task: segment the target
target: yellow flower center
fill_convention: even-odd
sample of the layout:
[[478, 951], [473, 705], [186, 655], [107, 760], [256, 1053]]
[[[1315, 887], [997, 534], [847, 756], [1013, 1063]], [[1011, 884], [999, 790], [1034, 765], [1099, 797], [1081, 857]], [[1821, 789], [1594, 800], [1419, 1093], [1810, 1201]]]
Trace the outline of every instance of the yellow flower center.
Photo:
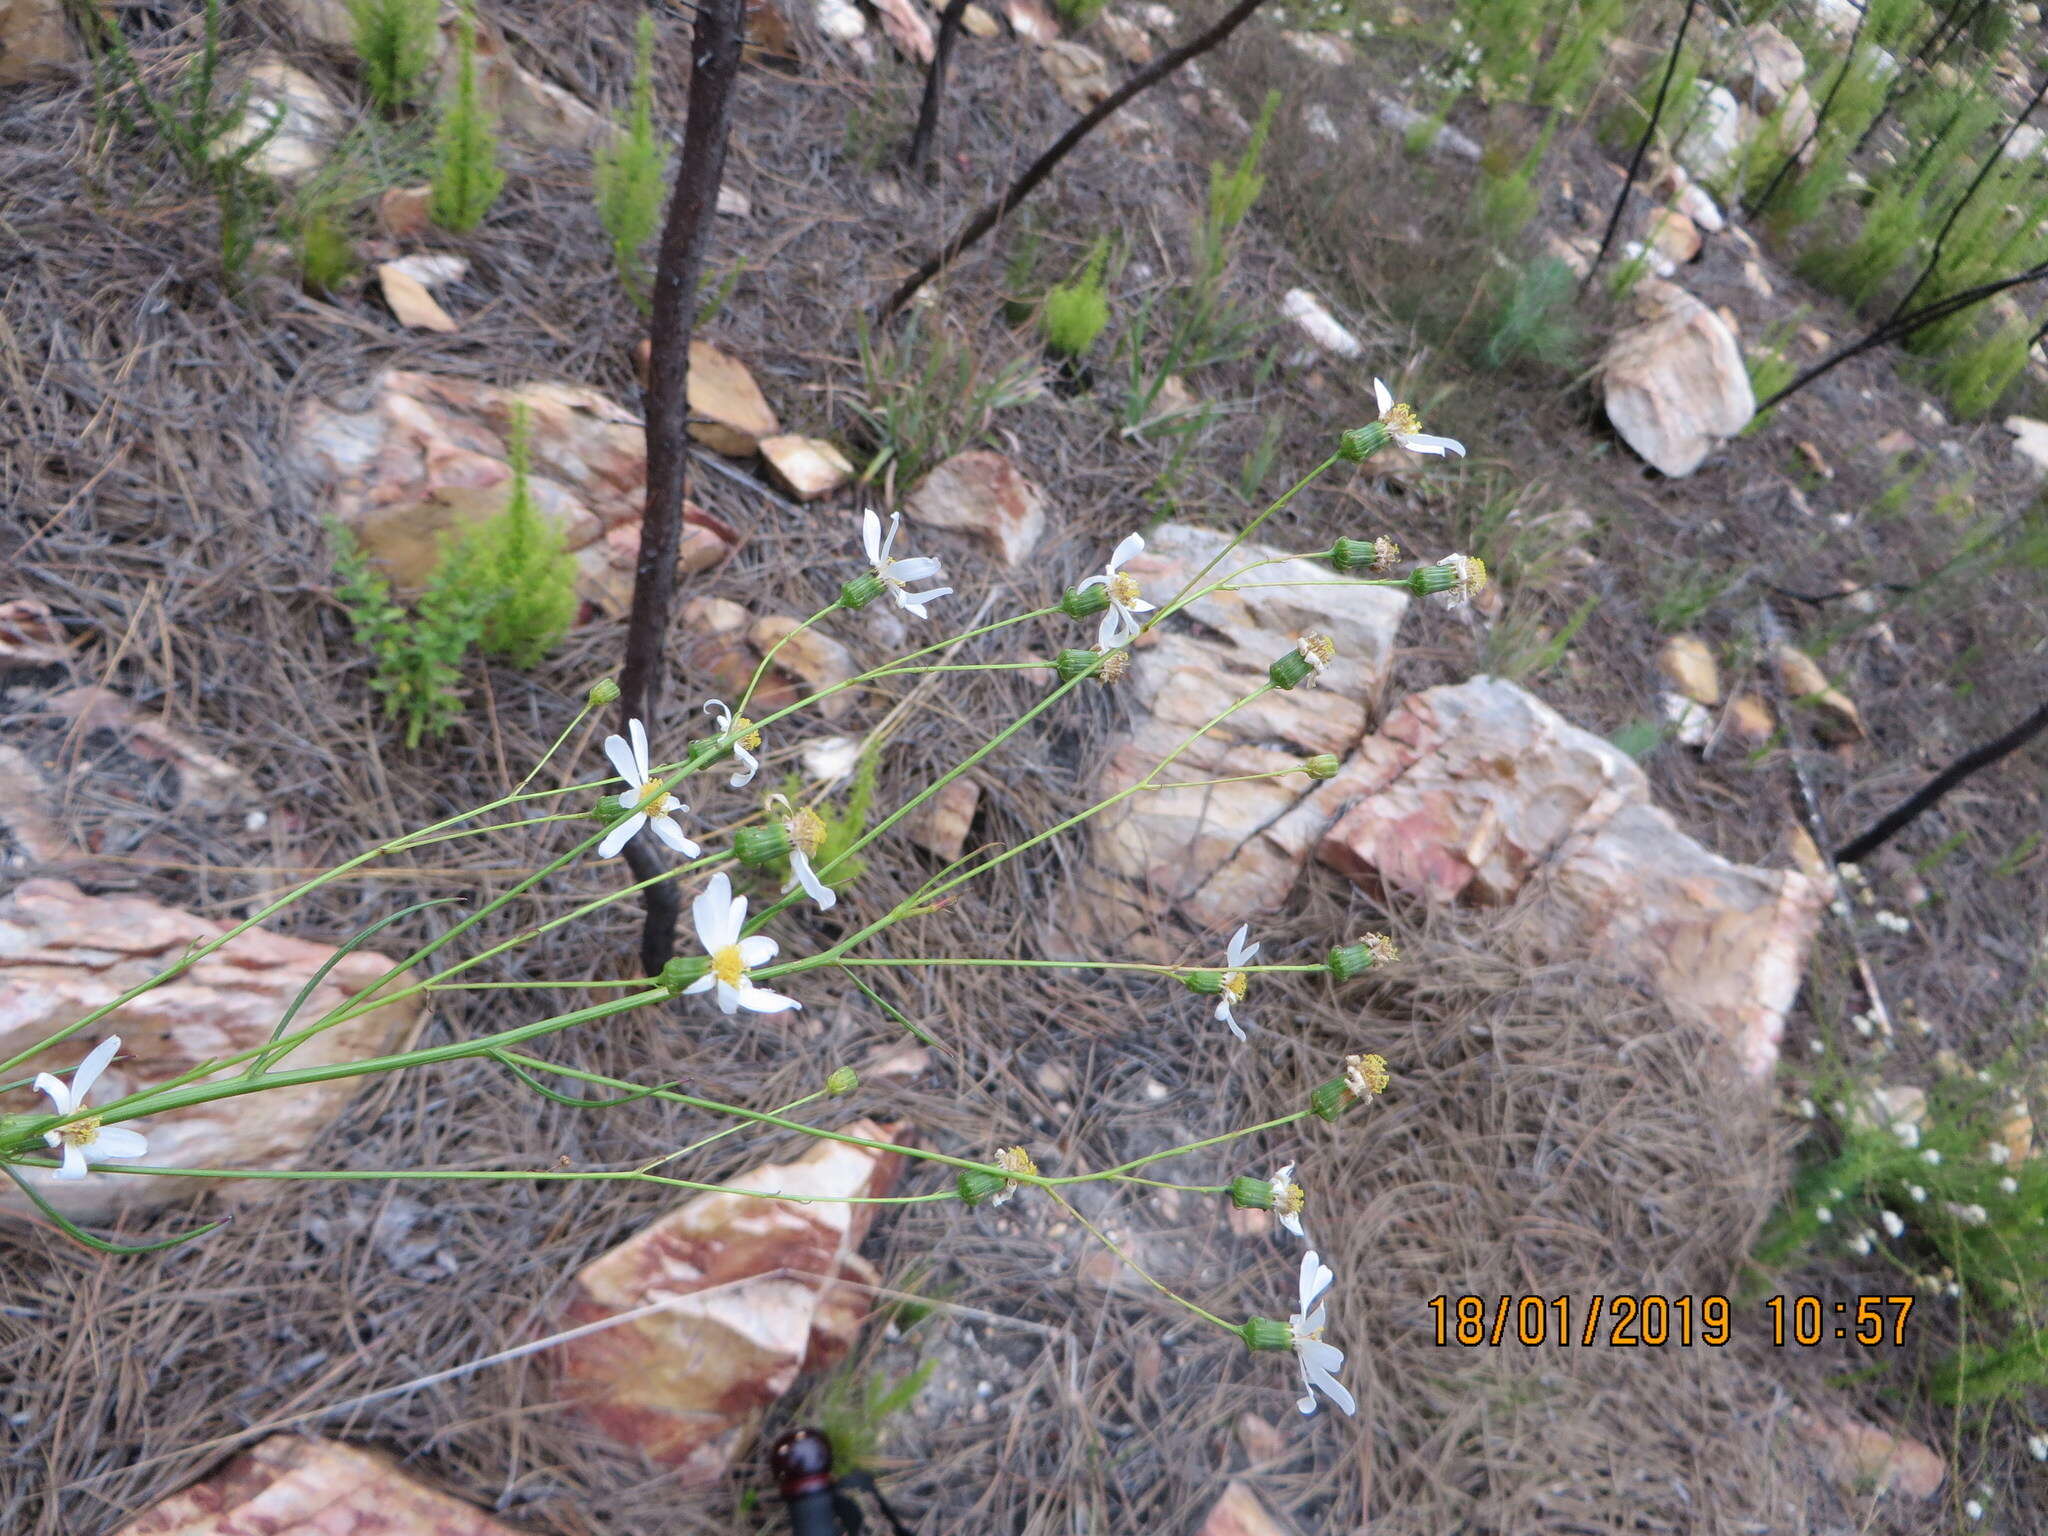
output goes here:
[[814, 857], [821, 847], [827, 832], [826, 823], [814, 812], [806, 807], [794, 811], [784, 824], [792, 846], [807, 858]]
[[1336, 652], [1333, 640], [1325, 634], [1311, 633], [1300, 638], [1297, 644], [1298, 652], [1320, 673], [1333, 659]]
[[1243, 1001], [1248, 990], [1248, 978], [1242, 971], [1233, 971], [1224, 972], [1219, 982], [1222, 992], [1236, 1001]]
[[1113, 602], [1127, 609], [1141, 599], [1141, 589], [1136, 579], [1127, 573], [1119, 572], [1110, 577], [1107, 590]]
[[1380, 421], [1396, 438], [1418, 433], [1421, 429], [1419, 417], [1412, 407], [1404, 403], [1396, 403], [1381, 416]]
[[995, 1163], [1006, 1173], [1012, 1175], [1036, 1176], [1038, 1171], [1035, 1163], [1023, 1147], [1017, 1146], [998, 1150]]
[[1376, 1054], [1346, 1056], [1345, 1061], [1345, 1086], [1354, 1096], [1361, 1099], [1377, 1095], [1388, 1087], [1391, 1077], [1383, 1057]]
[[1465, 557], [1459, 572], [1459, 589], [1468, 597], [1484, 588], [1488, 584], [1489, 578], [1485, 563], [1478, 557]]
[[1389, 537], [1381, 536], [1374, 540], [1374, 553], [1373, 570], [1382, 571], [1390, 568], [1400, 557], [1400, 549], [1398, 543]]
[[1276, 1188], [1274, 1210], [1280, 1216], [1293, 1216], [1299, 1214], [1305, 1205], [1305, 1191], [1300, 1185], [1290, 1183], [1281, 1188]]
[[737, 745], [751, 752], [759, 749], [762, 743], [762, 735], [745, 716], [734, 719], [731, 728], [740, 733], [736, 738]]
[[662, 815], [670, 798], [659, 783], [653, 783], [645, 787], [642, 797], [631, 807], [634, 814]]
[[94, 1144], [100, 1135], [101, 1123], [98, 1117], [88, 1117], [57, 1128], [56, 1133], [63, 1143], [81, 1148]]
[[744, 982], [746, 970], [738, 945], [730, 945], [714, 951], [711, 956], [711, 971], [716, 980], [728, 987], [739, 988]]
[[1398, 947], [1387, 935], [1376, 933], [1364, 934], [1357, 942], [1372, 956], [1375, 966], [1393, 965], [1400, 959]]

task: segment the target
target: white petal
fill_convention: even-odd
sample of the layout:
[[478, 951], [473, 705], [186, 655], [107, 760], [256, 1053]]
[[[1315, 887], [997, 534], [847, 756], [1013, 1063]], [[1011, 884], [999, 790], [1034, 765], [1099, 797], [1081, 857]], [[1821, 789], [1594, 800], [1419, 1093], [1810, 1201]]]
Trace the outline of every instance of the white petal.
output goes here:
[[1133, 614], [1149, 613], [1155, 610], [1157, 606], [1141, 598], [1135, 598], [1123, 605], [1128, 613]]
[[85, 1178], [89, 1170], [87, 1160], [82, 1149], [75, 1144], [67, 1143], [64, 1146], [61, 1167], [53, 1174], [57, 1180], [74, 1181]]
[[743, 934], [748, 913], [749, 899], [743, 896], [733, 896], [730, 901], [722, 924], [719, 929], [719, 947], [738, 944]]
[[1226, 956], [1227, 968], [1238, 968], [1249, 962], [1257, 953], [1260, 946], [1255, 943], [1246, 948], [1249, 929], [1248, 924], [1240, 926], [1228, 943]]
[[[1309, 1365], [1307, 1370], [1310, 1383], [1325, 1394], [1335, 1406], [1347, 1415], [1356, 1415], [1356, 1401], [1346, 1387], [1334, 1375]], [[1337, 1363], [1342, 1364], [1341, 1352]]]
[[808, 857], [800, 850], [792, 849], [790, 857], [791, 870], [795, 880], [821, 910], [828, 910], [836, 904], [836, 893], [822, 883], [811, 866]]
[[1442, 456], [1452, 452], [1462, 457], [1467, 453], [1464, 446], [1456, 440], [1425, 434], [1409, 434], [1400, 439], [1401, 446], [1421, 454]]
[[1319, 1306], [1305, 1317], [1297, 1314], [1295, 1318], [1290, 1320], [1298, 1335], [1313, 1335], [1323, 1330], [1327, 1324], [1327, 1307]]
[[633, 757], [638, 769], [638, 782], [646, 783], [651, 777], [647, 732], [642, 722], [636, 718], [628, 721], [629, 734], [631, 738]]
[[1281, 1225], [1297, 1237], [1306, 1238], [1298, 1213], [1294, 1214], [1282, 1215], [1279, 1219]]
[[1394, 404], [1393, 396], [1382, 380], [1375, 378], [1373, 384], [1378, 411], [1383, 416]]
[[1077, 584], [1076, 591], [1085, 590], [1100, 585], [1106, 585], [1109, 579], [1107, 575], [1099, 573], [1088, 577]]
[[863, 522], [863, 545], [865, 553], [870, 564], [877, 565], [881, 564], [881, 529], [879, 517], [872, 509], [865, 509], [862, 514]]
[[729, 779], [730, 786], [736, 788], [743, 787], [752, 781], [759, 769], [759, 763], [755, 756], [744, 747], [735, 744], [733, 750], [736, 757], [744, 766], [743, 770], [735, 773]]
[[1319, 1254], [1312, 1250], [1304, 1254], [1300, 1272], [1299, 1289], [1300, 1311], [1305, 1314], [1312, 1310], [1316, 1301], [1334, 1280], [1334, 1272], [1321, 1263]]
[[763, 1013], [777, 1013], [801, 1008], [801, 1003], [795, 1000], [768, 990], [748, 984], [737, 992], [736, 999], [739, 1005], [751, 1011]]
[[938, 587], [914, 593], [900, 588], [892, 589], [899, 607], [921, 618], [927, 617], [924, 606], [937, 599], [952, 594], [954, 589], [947, 587]]
[[620, 778], [630, 785], [637, 786], [645, 781], [638, 773], [637, 765], [625, 740], [616, 734], [607, 737], [604, 743], [604, 751]]
[[686, 836], [670, 816], [664, 814], [653, 817], [651, 824], [655, 835], [671, 848], [690, 858], [698, 857], [700, 851], [698, 845]]
[[92, 1088], [120, 1048], [120, 1036], [108, 1037], [92, 1050], [71, 1076], [71, 1107], [75, 1109], [83, 1104]]
[[885, 579], [905, 583], [915, 582], [940, 574], [941, 563], [938, 559], [930, 557], [916, 557], [890, 562], [883, 573]]
[[692, 908], [693, 921], [701, 944], [709, 952], [731, 941], [718, 938], [724, 929], [726, 917], [731, 901], [730, 881], [725, 871], [718, 871], [707, 883], [704, 889], [693, 899]]
[[1335, 1346], [1317, 1339], [1306, 1339], [1296, 1342], [1296, 1352], [1310, 1372], [1329, 1373], [1344, 1363], [1344, 1353]]
[[1214, 1014], [1215, 1019], [1226, 1023], [1239, 1041], [1246, 1041], [1248, 1037], [1245, 1031], [1234, 1018], [1231, 999], [1227, 997], [1220, 1000]]
[[1107, 570], [1115, 573], [1129, 560], [1142, 552], [1145, 546], [1145, 540], [1141, 534], [1133, 533], [1122, 540], [1116, 547], [1108, 563]]
[[705, 711], [716, 715], [718, 729], [721, 734], [731, 729], [734, 716], [722, 701], [717, 699], [710, 699], [702, 706]]
[[774, 939], [764, 934], [754, 934], [739, 940], [738, 947], [743, 966], [750, 969], [766, 965], [772, 962], [779, 952], [779, 943]]
[[599, 858], [609, 858], [614, 856], [638, 833], [648, 820], [647, 814], [637, 812], [615, 824], [599, 845], [597, 850]]
[[143, 1135], [124, 1126], [103, 1126], [91, 1147], [91, 1159], [97, 1160], [137, 1158], [147, 1153], [147, 1140]]
[[699, 994], [711, 989], [717, 982], [717, 978], [708, 972], [683, 989], [685, 995]]
[[33, 1086], [52, 1100], [53, 1112], [60, 1115], [69, 1114], [77, 1107], [69, 1084], [47, 1071], [36, 1074]]
[[736, 1014], [741, 1000], [741, 990], [719, 980], [716, 990], [716, 1001], [721, 1011], [728, 1016]]

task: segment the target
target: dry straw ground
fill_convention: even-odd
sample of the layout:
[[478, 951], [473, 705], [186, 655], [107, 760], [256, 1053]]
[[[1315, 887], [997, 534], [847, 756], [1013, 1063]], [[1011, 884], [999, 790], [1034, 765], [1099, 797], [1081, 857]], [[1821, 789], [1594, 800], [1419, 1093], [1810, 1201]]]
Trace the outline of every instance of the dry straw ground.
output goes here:
[[[930, 1532], [1186, 1531], [1247, 1455], [1236, 1424], [1248, 1410], [1280, 1425], [1286, 1446], [1259, 1486], [1303, 1531], [1512, 1532], [1914, 1529], [1914, 1515], [1839, 1507], [1789, 1441], [1786, 1408], [1863, 1359], [1787, 1360], [1745, 1311], [1728, 1349], [1438, 1350], [1426, 1302], [1435, 1293], [1723, 1293], [1783, 1184], [1793, 1123], [1720, 1079], [1714, 1052], [1618, 983], [1523, 951], [1509, 917], [1380, 912], [1317, 872], [1291, 908], [1259, 926], [1276, 961], [1308, 956], [1367, 922], [1395, 930], [1410, 961], [1376, 985], [1261, 984], [1248, 1011], [1263, 1028], [1240, 1049], [1183, 993], [1110, 981], [904, 976], [890, 1000], [941, 1044], [923, 1077], [870, 1083], [844, 1109], [905, 1118], [946, 1150], [1029, 1141], [1052, 1172], [1113, 1161], [1291, 1109], [1343, 1050], [1382, 1051], [1397, 1085], [1374, 1112], [1257, 1151], [1258, 1171], [1297, 1156], [1315, 1190], [1311, 1227], [1341, 1277], [1335, 1312], [1361, 1414], [1297, 1420], [1288, 1375], [1138, 1289], [1105, 1286], [1069, 1223], [1027, 1199], [992, 1213], [928, 1206], [883, 1219], [869, 1249], [886, 1276], [942, 1301], [899, 1339], [870, 1342], [878, 1371], [938, 1360], [930, 1401], [893, 1426], [891, 1490]], [[359, 294], [322, 302], [268, 279], [237, 301], [217, 281], [210, 205], [135, 139], [100, 133], [85, 91], [48, 86], [0, 103], [2, 594], [44, 598], [78, 635], [81, 680], [108, 680], [245, 767], [271, 818], [262, 832], [170, 815], [141, 772], [70, 780], [62, 813], [110, 882], [227, 916], [309, 872], [514, 781], [618, 653], [617, 627], [594, 625], [533, 675], [479, 674], [471, 716], [442, 747], [406, 755], [379, 726], [320, 555], [315, 507], [281, 467], [285, 421], [307, 397], [350, 398], [381, 367], [587, 382], [629, 399], [636, 316], [617, 293], [577, 158], [533, 158], [475, 237], [458, 336], [407, 336]], [[0, 1404], [15, 1432], [0, 1471], [0, 1529], [36, 1534], [104, 1530], [277, 1422], [391, 1447], [421, 1474], [538, 1531], [613, 1535], [761, 1530], [732, 1485], [691, 1494], [579, 1431], [533, 1360], [345, 1405], [543, 1334], [572, 1272], [665, 1207], [651, 1189], [354, 1183], [300, 1187], [167, 1258], [106, 1260], [18, 1226], [0, 1234]], [[1762, 594], [1924, 576], [1956, 534], [1917, 518], [1834, 526], [1878, 490], [1866, 438], [1911, 408], [1879, 363], [1850, 369], [1690, 483], [1656, 483], [1591, 427], [1583, 395], [1476, 372], [1410, 327], [1426, 289], [1455, 290], [1464, 174], [1405, 163], [1392, 137], [1363, 126], [1341, 163], [1282, 121], [1268, 201], [1241, 254], [1232, 294], [1261, 313], [1306, 277], [1363, 319], [1381, 372], [1422, 354], [1432, 422], [1475, 446], [1462, 478], [1335, 483], [1288, 513], [1288, 538], [1385, 529], [1425, 554], [1493, 538], [1521, 634], [1598, 598], [1567, 659], [1532, 681], [1579, 722], [1607, 731], [1654, 712], [1651, 598], [1693, 561], [1735, 586], [1699, 623], [1738, 646]], [[757, 211], [721, 228], [717, 266], [738, 275], [710, 333], [750, 361], [792, 430], [849, 431], [859, 310], [1066, 119], [1026, 49], [979, 44], [962, 52], [940, 190], [879, 194], [918, 82], [892, 58], [864, 71], [806, 34], [799, 69], [748, 72], [730, 173]], [[1897, 652], [1856, 640], [1839, 654], [1877, 738], [1853, 763], [1815, 757], [1828, 815], [1850, 827], [2010, 712], [2012, 664], [2041, 626], [1998, 572], [1891, 608]], [[2012, 802], [2039, 789], [2015, 764], [1950, 802], [1909, 849], [1954, 839], [1922, 940], [1882, 957], [1887, 982], [1943, 1022], [1939, 1044], [1976, 1056], [2009, 1039], [2045, 908], [2039, 856], [1997, 882], [1983, 872], [2011, 849]], [[702, 1133], [690, 1116], [643, 1102], [596, 1116], [536, 1101], [495, 1071], [465, 1066], [378, 1085], [317, 1145], [312, 1165], [347, 1170], [614, 1165]], [[551, 1042], [563, 1062], [769, 1104], [904, 1038], [862, 998], [817, 987], [800, 1017], [732, 1022], [681, 1007]], [[1013, 578], [948, 546], [953, 583], [1004, 608], [1040, 602], [1153, 511], [1175, 445], [1121, 439], [1106, 409], [1052, 395], [1004, 415], [996, 438], [1051, 489], [1057, 516], [1041, 557]], [[1123, 232], [1134, 261], [1120, 305], [1173, 283], [1220, 131], [1159, 100], [1152, 139], [1086, 147], [1023, 218], [1059, 275], [1105, 227]], [[1366, 375], [1246, 360], [1197, 381], [1228, 409], [1197, 442], [1170, 497], [1183, 517], [1242, 516], [1230, 488], [1268, 421], [1283, 421], [1277, 476], [1362, 414]], [[764, 611], [812, 612], [851, 567], [850, 519], [782, 505], [707, 469], [696, 494], [750, 535], [736, 559], [692, 588]], [[1276, 1311], [1291, 1294], [1292, 1249], [1230, 1235], [1217, 1210], [1125, 1199], [1094, 1209], [1213, 1311]], [[1080, 844], [1025, 858], [902, 938], [925, 952], [1054, 950]], [[1734, 857], [1771, 857], [1793, 793], [1782, 753], [1699, 764], [1668, 747], [1648, 765], [1686, 825]], [[1093, 693], [1007, 756], [977, 835], [1006, 841], [1073, 809], [1120, 702]], [[474, 844], [462, 863], [349, 880], [295, 910], [290, 930], [331, 940], [420, 897], [503, 890], [547, 851], [512, 836]], [[631, 15], [557, 2], [502, 8], [529, 60], [593, 101], [623, 95]], [[885, 796], [954, 761], [1029, 694], [1002, 679], [926, 693], [887, 754]], [[1001, 326], [1002, 242], [945, 283], [928, 318], [1000, 361], [1031, 347]], [[632, 914], [619, 910], [530, 950], [492, 981], [621, 975], [635, 944]], [[1406, 690], [1500, 664], [1499, 646], [1438, 615], [1415, 616], [1393, 685]], [[106, 750], [36, 718], [42, 675], [13, 676], [0, 726], [39, 760]], [[448, 1039], [555, 1005], [559, 994], [448, 995], [432, 1028]], [[1823, 441], [1841, 472], [1802, 521], [1775, 492], [1795, 438]], [[346, 93], [351, 77], [254, 4], [232, 7], [235, 47], [269, 42]], [[1860, 1007], [1845, 956], [1829, 941], [1794, 1046]], [[190, 54], [192, 4], [124, 11], [154, 69]], [[1575, 504], [1593, 519], [1591, 568], [1544, 565], [1543, 511]], [[511, 922], [554, 916], [616, 878], [587, 865], [514, 904]], [[920, 876], [918, 853], [878, 858], [854, 906], [878, 906]], [[1252, 37], [1221, 75], [1251, 103], [1279, 57]], [[1985, 515], [2018, 499], [1995, 460], [1965, 442]], [[664, 114], [678, 119], [685, 49], [672, 24], [663, 48]], [[665, 735], [708, 690], [678, 652]], [[1940, 1443], [1948, 1436], [1905, 1389], [1888, 1404]], [[731, 1172], [726, 1152], [677, 1165], [687, 1178]], [[1478, 508], [1507, 499], [1525, 515], [1481, 530]], [[1064, 1101], [1039, 1085], [1049, 1063], [1080, 1084]], [[190, 1219], [174, 1212], [123, 1234], [160, 1236]], [[879, 657], [887, 634], [853, 626], [855, 649]], [[1195, 1159], [1191, 1178], [1243, 1171]]]

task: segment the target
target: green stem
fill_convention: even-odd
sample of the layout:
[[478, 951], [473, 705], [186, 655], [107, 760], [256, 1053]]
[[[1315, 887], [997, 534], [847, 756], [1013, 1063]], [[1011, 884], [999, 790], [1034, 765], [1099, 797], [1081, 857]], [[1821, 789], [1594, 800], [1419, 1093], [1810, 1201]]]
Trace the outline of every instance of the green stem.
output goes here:
[[1172, 1290], [1138, 1264], [1114, 1241], [1056, 1191], [1049, 1191], [1053, 1199], [1067, 1211], [1134, 1273], [1166, 1297], [1227, 1332], [1236, 1332], [1232, 1325]]
[[1197, 572], [1176, 596], [1149, 617], [1140, 633], [1148, 631], [1194, 600], [1189, 594], [1230, 553], [1248, 540], [1252, 533], [1266, 520], [1289, 504], [1293, 499], [1340, 460], [1341, 455], [1334, 453], [1313, 469], [1243, 528]]

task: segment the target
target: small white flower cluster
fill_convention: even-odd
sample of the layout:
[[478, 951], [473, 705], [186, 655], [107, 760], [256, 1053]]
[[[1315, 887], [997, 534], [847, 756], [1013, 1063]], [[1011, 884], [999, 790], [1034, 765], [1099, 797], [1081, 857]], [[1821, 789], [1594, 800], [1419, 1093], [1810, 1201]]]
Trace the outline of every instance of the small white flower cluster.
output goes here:
[[1884, 909], [1874, 912], [1873, 920], [1879, 927], [1895, 934], [1904, 934], [1911, 931], [1912, 924], [1908, 918]]
[[2036, 1433], [2029, 1436], [2026, 1443], [2030, 1456], [2037, 1461], [2048, 1462], [2048, 1435]]

